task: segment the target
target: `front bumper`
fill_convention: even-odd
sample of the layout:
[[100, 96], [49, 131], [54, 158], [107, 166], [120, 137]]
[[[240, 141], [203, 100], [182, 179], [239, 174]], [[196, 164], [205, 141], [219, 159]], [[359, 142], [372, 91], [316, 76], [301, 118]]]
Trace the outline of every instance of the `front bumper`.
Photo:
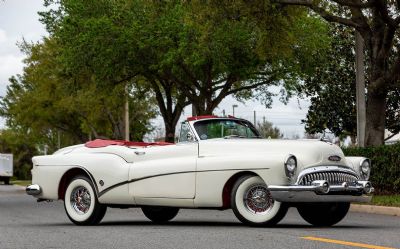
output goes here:
[[372, 197], [371, 195], [374, 191], [374, 189], [369, 181], [360, 181], [350, 184], [345, 182], [341, 185], [330, 185], [327, 181], [320, 180], [312, 182], [311, 186], [294, 185], [286, 186], [269, 185], [268, 188], [274, 200], [282, 202], [370, 202]]

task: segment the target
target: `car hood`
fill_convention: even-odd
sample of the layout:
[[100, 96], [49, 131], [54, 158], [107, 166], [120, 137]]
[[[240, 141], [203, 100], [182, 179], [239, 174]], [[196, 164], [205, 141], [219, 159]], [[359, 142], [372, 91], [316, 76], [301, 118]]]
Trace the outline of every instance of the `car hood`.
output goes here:
[[[202, 140], [199, 144], [199, 156], [204, 157], [233, 155], [237, 156], [241, 154], [248, 156], [253, 154], [277, 157], [277, 156], [282, 158], [282, 163], [289, 154], [295, 155], [300, 165], [298, 166], [307, 167], [322, 165], [338, 165], [349, 166], [346, 162], [345, 157], [341, 149], [337, 146], [331, 143], [317, 140], [290, 140], [268, 139], [250, 139], [233, 138], [229, 139], [218, 139]], [[332, 161], [328, 159], [331, 156], [338, 156], [342, 159], [339, 161]]]

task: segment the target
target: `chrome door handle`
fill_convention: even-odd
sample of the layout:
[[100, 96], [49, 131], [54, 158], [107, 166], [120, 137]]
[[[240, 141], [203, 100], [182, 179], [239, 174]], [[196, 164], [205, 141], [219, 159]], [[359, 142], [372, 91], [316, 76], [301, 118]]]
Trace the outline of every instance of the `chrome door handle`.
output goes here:
[[145, 152], [143, 151], [135, 151], [134, 153], [137, 155], [145, 155]]

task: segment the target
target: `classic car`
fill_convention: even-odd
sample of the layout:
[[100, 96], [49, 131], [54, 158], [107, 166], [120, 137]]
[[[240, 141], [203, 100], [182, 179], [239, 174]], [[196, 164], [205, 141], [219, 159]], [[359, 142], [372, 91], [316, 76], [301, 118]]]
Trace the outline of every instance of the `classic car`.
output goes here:
[[181, 124], [179, 141], [175, 144], [134, 142], [115, 140], [96, 140], [58, 150], [53, 155], [37, 156], [33, 158], [32, 185], [27, 186], [26, 192], [41, 201], [63, 200], [66, 213], [70, 220], [77, 225], [91, 225], [98, 224], [104, 216], [107, 208], [119, 208], [140, 207], [147, 218], [156, 223], [168, 222], [176, 216], [180, 208], [196, 208], [221, 210], [232, 209], [237, 218], [244, 223], [255, 226], [271, 226], [283, 219], [289, 207], [296, 207], [301, 216], [309, 223], [316, 226], [331, 226], [342, 220], [346, 216], [351, 202], [369, 202], [374, 189], [369, 181], [371, 162], [367, 157], [345, 157], [341, 149], [335, 145], [326, 141], [314, 140], [295, 140], [261, 139], [259, 133], [249, 121], [233, 117], [198, 116], [189, 118]]

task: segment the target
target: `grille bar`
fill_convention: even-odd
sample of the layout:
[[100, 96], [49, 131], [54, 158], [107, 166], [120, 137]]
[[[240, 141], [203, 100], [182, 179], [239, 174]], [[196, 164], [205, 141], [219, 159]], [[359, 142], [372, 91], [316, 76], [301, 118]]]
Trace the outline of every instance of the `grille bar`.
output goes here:
[[304, 175], [300, 181], [299, 180], [299, 185], [303, 185], [307, 186], [311, 185], [312, 182], [316, 180], [326, 180], [331, 185], [340, 185], [344, 182], [353, 183], [351, 182], [355, 182], [359, 179], [354, 175], [349, 173], [336, 171], [328, 171], [324, 172], [315, 172]]

